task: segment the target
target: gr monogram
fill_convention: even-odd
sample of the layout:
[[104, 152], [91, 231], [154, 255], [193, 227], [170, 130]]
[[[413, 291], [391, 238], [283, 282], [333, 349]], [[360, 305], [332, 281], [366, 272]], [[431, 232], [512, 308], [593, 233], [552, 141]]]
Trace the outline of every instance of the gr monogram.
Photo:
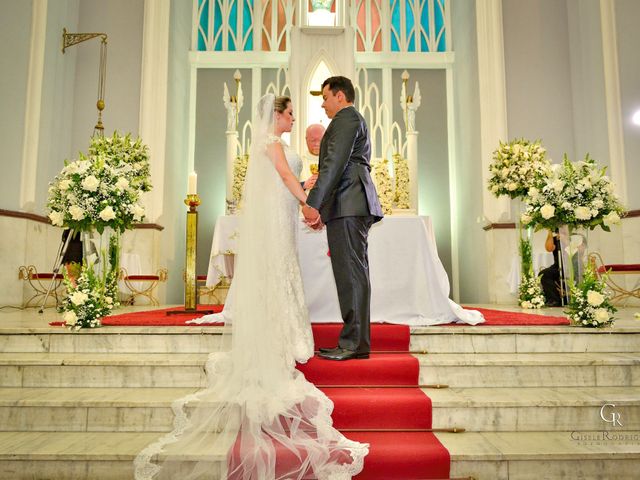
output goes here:
[[[600, 410], [600, 415], [603, 421], [610, 423], [615, 427], [616, 425], [623, 426], [621, 422], [621, 414], [612, 409], [615, 408], [615, 404], [604, 404]], [[608, 412], [608, 415], [605, 414]]]

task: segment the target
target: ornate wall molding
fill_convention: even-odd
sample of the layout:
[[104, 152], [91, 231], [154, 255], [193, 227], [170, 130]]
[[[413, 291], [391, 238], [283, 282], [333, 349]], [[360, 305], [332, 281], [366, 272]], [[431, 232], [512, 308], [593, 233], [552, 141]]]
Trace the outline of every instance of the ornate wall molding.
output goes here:
[[[4, 209], [0, 209], [0, 217], [4, 217], [19, 218], [29, 220], [40, 223], [47, 224], [52, 224], [49, 218], [45, 216], [33, 213], [21, 211], [10, 210]], [[159, 224], [155, 223], [137, 223], [133, 225], [133, 229], [152, 229], [160, 231], [164, 230], [165, 227]]]

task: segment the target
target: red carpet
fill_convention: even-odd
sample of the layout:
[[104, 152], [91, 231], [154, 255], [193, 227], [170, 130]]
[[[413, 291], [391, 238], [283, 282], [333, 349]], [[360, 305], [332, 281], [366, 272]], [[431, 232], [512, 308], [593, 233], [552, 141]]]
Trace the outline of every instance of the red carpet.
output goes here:
[[[355, 479], [359, 480], [407, 480], [448, 478], [450, 470], [450, 457], [448, 452], [435, 436], [429, 432], [401, 431], [432, 428], [432, 402], [419, 387], [419, 361], [407, 353], [373, 353], [369, 359], [338, 362], [323, 359], [317, 356], [298, 368], [308, 380], [319, 386], [334, 403], [333, 419], [335, 427], [343, 431], [348, 438], [370, 444], [369, 455], [365, 458], [364, 469]], [[373, 350], [409, 351], [409, 326], [377, 324], [372, 326], [371, 337]], [[340, 325], [317, 325], [312, 325], [316, 347], [336, 345]], [[374, 430], [365, 432], [350, 430]]]
[[[203, 316], [205, 314], [194, 314], [166, 315], [166, 311], [172, 311], [183, 310], [185, 307], [173, 307], [163, 309], [142, 311], [130, 313], [109, 316], [104, 318], [102, 322], [102, 326], [181, 326], [190, 325], [185, 323], [186, 321]], [[222, 311], [224, 305], [198, 305], [197, 310], [212, 310], [216, 313]], [[223, 324], [207, 324], [214, 326]]]
[[[110, 316], [104, 318], [102, 324], [106, 326], [188, 326], [185, 321], [202, 316], [202, 314], [190, 315], [166, 315], [165, 311], [181, 309], [179, 306], [165, 309], [144, 311]], [[537, 325], [569, 325], [570, 323], [566, 316], [548, 316], [532, 313], [510, 312], [492, 309], [478, 308], [468, 308], [482, 312], [485, 318], [485, 322], [477, 326], [514, 326]], [[384, 331], [385, 334], [376, 338], [372, 333], [372, 349], [380, 351], [395, 351], [404, 350], [401, 346], [406, 339], [407, 346], [409, 339], [409, 331], [401, 326], [389, 324], [373, 324], [372, 329], [379, 327], [391, 328]], [[316, 348], [335, 346], [337, 342], [337, 337], [342, 324], [314, 324], [314, 334], [316, 338]], [[209, 309], [218, 312], [222, 310], [223, 305], [199, 305], [198, 310]], [[449, 324], [446, 326], [469, 326], [465, 324]], [[215, 326], [220, 324], [212, 323], [207, 325]]]
[[[569, 325], [571, 321], [565, 316], [550, 316], [531, 313], [513, 312], [491, 309], [468, 307], [464, 309], [475, 310], [481, 312], [486, 321], [478, 326], [513, 326], [536, 325]], [[465, 326], [465, 324], [451, 324], [449, 325]], [[562, 313], [562, 309], [557, 309], [558, 313]]]

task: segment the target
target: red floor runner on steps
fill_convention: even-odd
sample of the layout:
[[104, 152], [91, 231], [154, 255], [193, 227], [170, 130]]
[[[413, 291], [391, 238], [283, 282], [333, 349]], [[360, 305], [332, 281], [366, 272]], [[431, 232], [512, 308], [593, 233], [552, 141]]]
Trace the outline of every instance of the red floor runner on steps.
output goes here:
[[[370, 444], [370, 452], [366, 458], [363, 472], [357, 476], [356, 480], [407, 480], [448, 478], [450, 470], [450, 457], [448, 452], [431, 432], [384, 432], [380, 431], [354, 432], [349, 429], [400, 429], [411, 430], [432, 428], [432, 415], [431, 400], [417, 386], [419, 382], [419, 361], [407, 353], [373, 353], [369, 359], [340, 362], [325, 360], [316, 356], [303, 365], [298, 366], [308, 380], [317, 385], [339, 385], [343, 387], [320, 387], [334, 403], [333, 419], [335, 427], [343, 431], [348, 438]], [[371, 341], [373, 350], [409, 351], [409, 328], [405, 326], [372, 324]], [[340, 330], [340, 325], [312, 325], [316, 347], [336, 345]], [[371, 385], [392, 386], [385, 388], [372, 388]]]

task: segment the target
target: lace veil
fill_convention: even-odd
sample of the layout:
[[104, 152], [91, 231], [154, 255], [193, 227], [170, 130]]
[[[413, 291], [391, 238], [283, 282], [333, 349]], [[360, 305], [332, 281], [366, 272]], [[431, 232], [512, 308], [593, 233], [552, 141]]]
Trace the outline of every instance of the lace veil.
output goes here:
[[259, 100], [253, 121], [252, 142], [245, 186], [234, 278], [233, 320], [225, 324], [219, 351], [210, 354], [206, 365], [207, 388], [173, 402], [174, 429], [143, 450], [134, 461], [136, 479], [201, 479], [226, 478], [236, 480], [350, 479], [361, 470], [369, 446], [348, 440], [331, 425], [332, 402], [294, 367], [296, 361], [304, 362], [313, 355], [313, 347], [296, 253], [296, 238], [290, 222], [298, 222], [297, 203], [284, 185], [267, 153], [267, 145], [279, 139], [273, 135], [275, 95], [267, 94]]

